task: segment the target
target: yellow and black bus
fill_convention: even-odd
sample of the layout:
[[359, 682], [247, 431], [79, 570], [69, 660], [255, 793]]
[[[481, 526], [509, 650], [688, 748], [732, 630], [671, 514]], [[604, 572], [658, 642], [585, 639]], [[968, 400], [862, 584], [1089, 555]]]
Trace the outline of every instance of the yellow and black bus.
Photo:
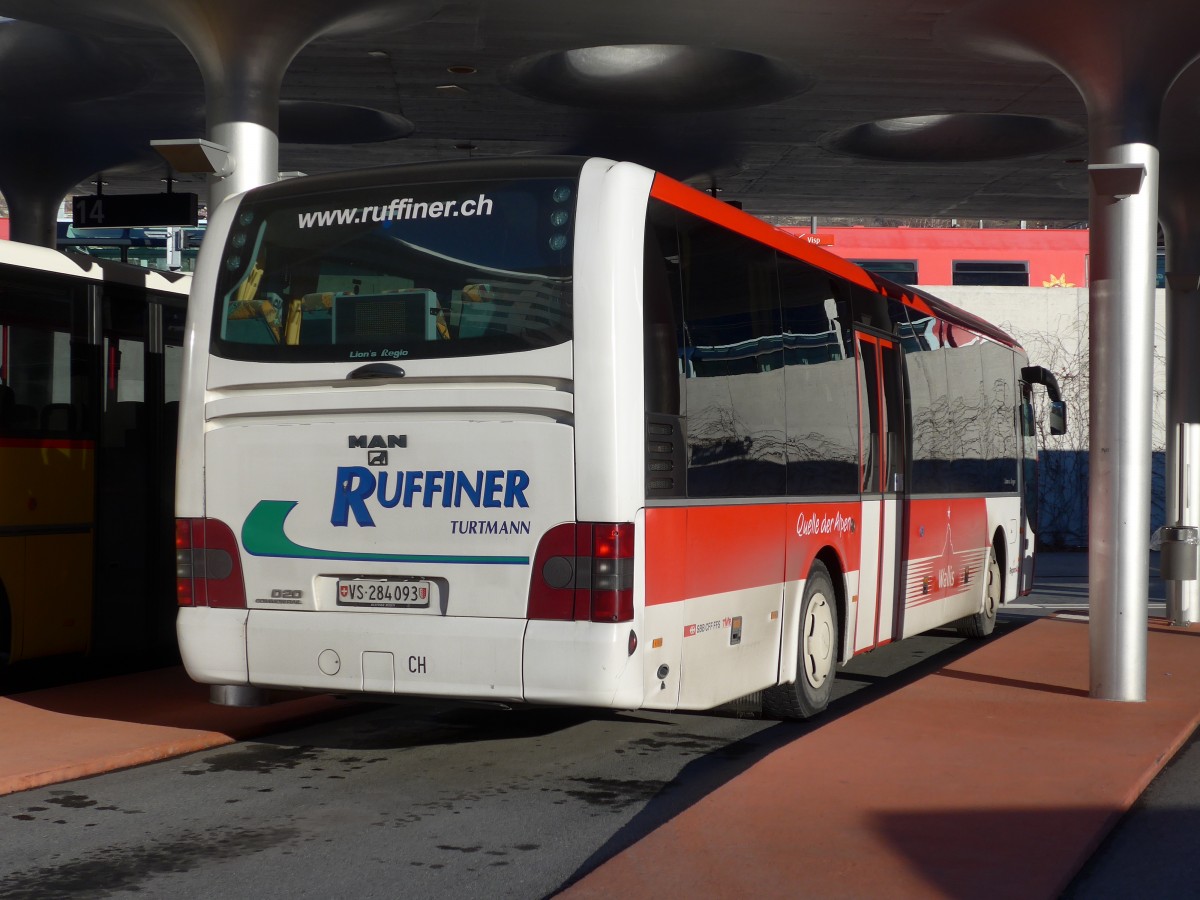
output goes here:
[[0, 241], [0, 663], [84, 652], [138, 666], [174, 654], [172, 512], [181, 347], [189, 278], [8, 241]]

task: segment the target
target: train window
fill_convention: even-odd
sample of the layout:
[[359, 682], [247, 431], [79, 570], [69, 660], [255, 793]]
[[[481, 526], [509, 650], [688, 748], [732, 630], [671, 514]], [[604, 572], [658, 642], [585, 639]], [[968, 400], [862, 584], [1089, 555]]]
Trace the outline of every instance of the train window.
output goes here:
[[1029, 286], [1029, 262], [997, 261], [953, 261], [952, 266], [952, 284], [958, 285], [1001, 286]]
[[80, 376], [87, 366], [88, 350], [85, 338], [86, 319], [81, 289], [55, 278], [33, 278], [26, 280], [11, 276], [0, 288], [0, 433], [28, 436], [81, 436], [90, 430], [86, 383]]
[[919, 270], [917, 261], [913, 260], [851, 260], [867, 271], [897, 283], [909, 285], [919, 285]]

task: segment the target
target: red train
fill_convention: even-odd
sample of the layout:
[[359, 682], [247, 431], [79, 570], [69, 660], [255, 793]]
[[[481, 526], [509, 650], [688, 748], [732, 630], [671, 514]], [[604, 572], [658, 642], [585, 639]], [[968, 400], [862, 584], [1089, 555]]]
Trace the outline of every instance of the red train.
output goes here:
[[1082, 229], [935, 228], [895, 227], [819, 227], [815, 233], [808, 228], [786, 227], [786, 231], [801, 236], [896, 282], [921, 285], [994, 285], [1040, 287], [1086, 287], [1088, 280], [1088, 230]]

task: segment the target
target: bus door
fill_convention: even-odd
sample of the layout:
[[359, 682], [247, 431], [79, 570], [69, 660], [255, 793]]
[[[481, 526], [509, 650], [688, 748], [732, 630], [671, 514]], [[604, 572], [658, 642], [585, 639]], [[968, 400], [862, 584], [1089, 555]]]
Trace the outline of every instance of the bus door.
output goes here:
[[861, 459], [862, 524], [859, 590], [853, 644], [857, 653], [894, 640], [898, 634], [902, 597], [898, 589], [899, 578], [905, 462], [904, 414], [900, 346], [894, 339], [856, 331], [855, 338], [858, 359]]
[[137, 653], [143, 662], [172, 663], [176, 652], [174, 633], [173, 506], [179, 376], [184, 310], [140, 292], [107, 285], [102, 310], [103, 385], [97, 498], [98, 546], [97, 591], [93, 633], [95, 654], [102, 657]]
[[1032, 392], [1031, 386], [1023, 380], [1020, 384], [1021, 396], [1020, 421], [1021, 458], [1022, 462], [1021, 481], [1024, 514], [1020, 532], [1018, 591], [1021, 596], [1031, 592], [1033, 587], [1035, 538], [1038, 528], [1038, 502], [1039, 498], [1038, 459]]

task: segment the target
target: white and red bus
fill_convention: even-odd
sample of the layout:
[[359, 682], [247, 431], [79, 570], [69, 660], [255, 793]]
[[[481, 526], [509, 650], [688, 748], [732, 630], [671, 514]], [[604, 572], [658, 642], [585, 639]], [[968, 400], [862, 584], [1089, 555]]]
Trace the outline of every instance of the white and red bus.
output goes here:
[[932, 298], [876, 280], [856, 266], [669, 178], [628, 162], [555, 158], [428, 164], [299, 179], [255, 189], [224, 204], [210, 222], [189, 309], [177, 492], [180, 644], [186, 669], [222, 703], [255, 702], [267, 688], [658, 709], [707, 709], [760, 690], [768, 714], [805, 717], [825, 707], [839, 661], [948, 622], [975, 636], [990, 633], [998, 607], [1028, 583], [1032, 561], [1030, 385], [1050, 381], [1003, 332]]

